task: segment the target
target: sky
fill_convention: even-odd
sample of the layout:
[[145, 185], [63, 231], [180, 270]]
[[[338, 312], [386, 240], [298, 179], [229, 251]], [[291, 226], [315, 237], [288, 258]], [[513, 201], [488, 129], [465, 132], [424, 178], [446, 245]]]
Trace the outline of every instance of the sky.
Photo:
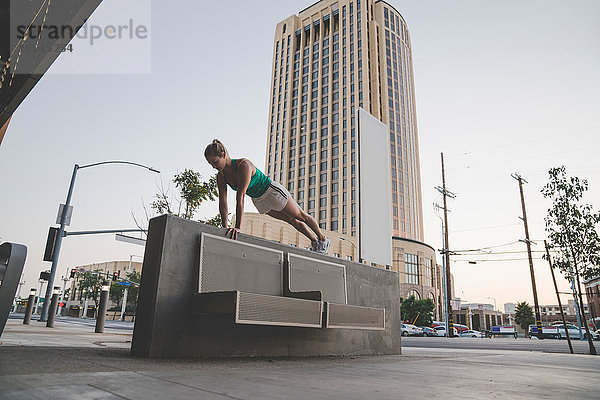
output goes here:
[[[66, 231], [135, 228], [132, 213], [144, 221], [144, 210], [161, 184], [168, 186], [174, 174], [192, 168], [207, 178], [214, 173], [201, 154], [212, 138], [221, 138], [233, 156], [244, 156], [264, 167], [274, 29], [277, 23], [313, 3], [295, 0], [281, 1], [228, 2], [127, 0], [136, 3], [124, 8], [121, 1], [105, 0], [87, 22], [103, 26], [134, 21], [148, 26], [146, 39], [101, 40], [87, 47], [84, 39], [75, 39], [73, 52], [63, 53], [14, 114], [0, 149], [0, 239], [29, 246], [22, 295], [38, 284], [39, 271], [51, 268], [42, 258], [49, 225], [54, 226], [59, 204], [64, 203], [73, 166], [108, 160], [129, 160], [160, 169], [160, 175], [132, 166], [110, 165], [80, 170], [75, 184], [72, 225]], [[518, 183], [510, 175], [516, 172], [528, 181], [524, 187], [531, 238], [536, 241], [534, 251], [543, 251], [544, 220], [549, 204], [540, 193], [551, 167], [564, 165], [568, 173], [588, 180], [590, 188], [583, 200], [600, 209], [600, 90], [600, 2], [593, 0], [561, 1], [549, 0], [394, 0], [390, 2], [403, 16], [411, 33], [423, 199], [425, 242], [437, 249], [441, 249], [441, 221], [432, 204], [442, 202], [435, 187], [441, 185], [440, 152], [444, 152], [447, 188], [457, 195], [449, 204], [450, 248], [457, 251], [493, 246], [493, 256], [454, 256], [451, 263], [456, 295], [467, 302], [495, 303], [500, 310], [505, 302], [533, 301], [525, 244], [517, 242], [524, 237]], [[74, 266], [144, 255], [142, 246], [115, 241], [114, 234], [64, 238], [57, 275], [58, 279]], [[547, 262], [536, 252], [534, 263], [540, 304], [557, 304]], [[197, 217], [211, 217], [217, 214], [217, 204], [204, 204]], [[568, 291], [568, 283], [559, 277], [560, 291]], [[246, 210], [254, 211], [250, 201]]]

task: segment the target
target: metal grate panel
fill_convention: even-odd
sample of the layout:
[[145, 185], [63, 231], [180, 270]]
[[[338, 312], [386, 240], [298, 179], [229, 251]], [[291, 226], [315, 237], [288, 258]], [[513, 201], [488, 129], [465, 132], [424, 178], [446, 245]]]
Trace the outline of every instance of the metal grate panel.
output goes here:
[[323, 303], [319, 301], [315, 301], [284, 297], [271, 296], [252, 293], [238, 292], [236, 315], [235, 322], [241, 324], [275, 325], [286, 326], [311, 327], [322, 327], [322, 317]]
[[283, 295], [283, 252], [271, 249], [204, 233], [202, 233], [200, 247], [199, 292], [244, 291], [278, 296]]
[[345, 266], [341, 264], [337, 264], [294, 254], [288, 254], [289, 274], [289, 289], [293, 292], [312, 291], [317, 290], [322, 292], [323, 297], [322, 301], [328, 301], [343, 304], [347, 303], [346, 273]]
[[385, 308], [379, 308], [356, 306], [328, 303], [325, 305], [327, 317], [325, 328], [332, 328], [361, 329], [378, 330], [385, 330]]

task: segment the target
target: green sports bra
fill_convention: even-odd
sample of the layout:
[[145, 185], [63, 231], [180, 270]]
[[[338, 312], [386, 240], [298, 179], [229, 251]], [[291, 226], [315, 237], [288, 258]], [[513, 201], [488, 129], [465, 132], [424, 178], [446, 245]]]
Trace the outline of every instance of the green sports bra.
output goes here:
[[[256, 167], [255, 172], [252, 176], [247, 189], [246, 194], [252, 198], [257, 198], [263, 195], [269, 187], [271, 183], [271, 179], [265, 175]], [[239, 161], [245, 159], [232, 159], [234, 170], [237, 176], [238, 165]], [[237, 187], [235, 187], [228, 182], [226, 177], [224, 173], [222, 172], [225, 181], [233, 190], [237, 191]]]

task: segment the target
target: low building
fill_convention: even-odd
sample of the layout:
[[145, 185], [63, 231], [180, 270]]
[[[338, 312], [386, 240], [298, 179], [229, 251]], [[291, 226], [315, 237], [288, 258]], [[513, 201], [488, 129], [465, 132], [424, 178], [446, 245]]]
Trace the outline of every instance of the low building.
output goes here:
[[584, 282], [588, 304], [589, 304], [589, 317], [594, 324], [596, 329], [600, 329], [600, 276], [596, 276], [596, 277], [589, 279]]
[[494, 305], [485, 303], [460, 303], [460, 309], [453, 310], [454, 323], [465, 325], [470, 329], [480, 331], [491, 330], [492, 326], [504, 325], [503, 312], [495, 310]]
[[[545, 325], [550, 325], [555, 322], [562, 321], [561, 313], [560, 308], [556, 303], [551, 305], [540, 305], [540, 311], [542, 323]], [[562, 303], [562, 307], [565, 315], [565, 319], [567, 322], [576, 323], [577, 319], [577, 314], [575, 304], [575, 302], [572, 298], [567, 300], [567, 303]], [[591, 317], [588, 313], [588, 305], [584, 303], [584, 311], [587, 318]]]
[[[107, 277], [107, 280], [111, 279], [115, 272], [119, 273], [120, 277], [124, 278], [127, 272], [141, 272], [142, 268], [142, 262], [131, 262], [131, 266], [129, 261], [110, 261], [108, 262], [94, 263], [80, 266], [72, 267], [72, 269], [76, 269], [78, 272], [89, 271], [91, 272], [98, 271], [102, 274]], [[65, 302], [65, 313], [67, 313], [71, 310], [77, 310], [76, 312], [80, 314], [80, 309], [84, 308], [85, 299], [79, 286], [80, 280], [80, 275], [76, 274], [74, 278], [71, 282], [69, 297]], [[116, 306], [110, 299], [107, 309]], [[93, 306], [93, 301], [89, 301], [88, 307]]]

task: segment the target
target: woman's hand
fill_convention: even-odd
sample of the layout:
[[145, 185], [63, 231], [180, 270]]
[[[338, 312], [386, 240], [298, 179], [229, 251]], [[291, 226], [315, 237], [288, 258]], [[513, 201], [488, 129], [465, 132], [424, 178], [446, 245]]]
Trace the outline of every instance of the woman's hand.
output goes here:
[[235, 240], [237, 239], [237, 235], [240, 229], [233, 227], [227, 229], [226, 237]]

